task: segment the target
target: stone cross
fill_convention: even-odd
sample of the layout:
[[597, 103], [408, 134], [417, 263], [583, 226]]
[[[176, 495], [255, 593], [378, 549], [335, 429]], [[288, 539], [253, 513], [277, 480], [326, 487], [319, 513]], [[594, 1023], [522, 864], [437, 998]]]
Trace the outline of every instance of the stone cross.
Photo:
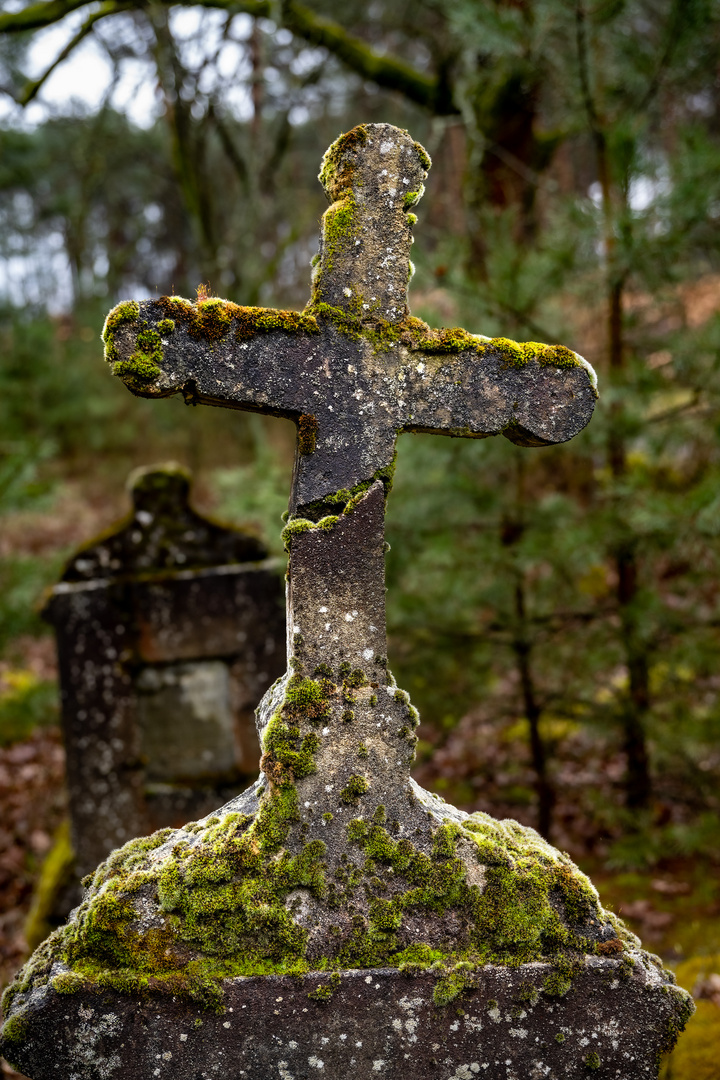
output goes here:
[[691, 1010], [686, 996], [613, 915], [601, 909], [596, 891], [569, 858], [517, 823], [465, 814], [420, 789], [410, 777], [418, 715], [386, 666], [383, 516], [398, 434], [405, 431], [477, 438], [501, 433], [520, 445], [543, 446], [568, 440], [588, 423], [596, 396], [590, 367], [569, 349], [480, 337], [459, 329], [434, 330], [409, 315], [406, 298], [414, 213], [430, 163], [425, 151], [404, 132], [384, 124], [361, 126], [336, 141], [324, 158], [321, 179], [331, 204], [324, 217], [311, 301], [303, 313], [240, 307], [212, 297], [193, 303], [174, 297], [121, 305], [108, 316], [103, 338], [113, 370], [135, 394], [267, 412], [296, 421], [298, 438], [288, 523], [288, 671], [266, 694], [257, 711], [262, 754], [259, 782], [209, 818], [126, 845], [97, 869], [81, 908], [29, 964], [6, 994], [5, 1054], [34, 1080], [67, 1075], [87, 1080], [122, 1074], [183, 1080], [309, 1080], [318, 1076], [372, 1080], [400, 1072], [419, 1080], [517, 1080], [521, 1077], [651, 1077], [660, 1050], [670, 1044]]

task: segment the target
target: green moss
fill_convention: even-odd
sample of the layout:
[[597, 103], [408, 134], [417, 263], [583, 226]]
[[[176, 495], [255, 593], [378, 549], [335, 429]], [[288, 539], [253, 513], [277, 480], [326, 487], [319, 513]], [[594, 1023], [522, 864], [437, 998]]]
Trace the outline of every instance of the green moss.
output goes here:
[[354, 721], [355, 717], [354, 710], [347, 709], [342, 712], [342, 720], [345, 722], [350, 722]]
[[[341, 489], [318, 500], [305, 505], [303, 511], [314, 520], [317, 515], [325, 513], [328, 508], [337, 508], [339, 513], [350, 515], [373, 484], [379, 480], [383, 483], [385, 499], [389, 496], [393, 481], [397, 458], [397, 451], [395, 451], [391, 462], [377, 470], [370, 479], [360, 482], [350, 489]], [[346, 671], [350, 671], [349, 664]]]
[[[73, 921], [41, 947], [8, 994], [8, 1000], [49, 978], [53, 961], [69, 969], [54, 978], [53, 988], [65, 994], [90, 985], [138, 995], [165, 994], [193, 999], [210, 1008], [222, 1008], [222, 978], [235, 975], [303, 973], [309, 970], [307, 932], [293, 920], [294, 890], [304, 889], [331, 909], [343, 909], [342, 932], [332, 931], [326, 954], [312, 959], [316, 970], [398, 966], [409, 975], [430, 968], [437, 979], [435, 1002], [444, 1007], [476, 981], [478, 968], [487, 963], [515, 965], [534, 960], [552, 960], [553, 971], [542, 991], [561, 995], [593, 945], [582, 934], [587, 921], [602, 918], [593, 888], [568, 860], [531, 831], [511, 822], [500, 822], [476, 813], [459, 825], [448, 821], [435, 829], [429, 853], [407, 838], [395, 839], [396, 822], [386, 826], [386, 807], [360, 798], [370, 790], [365, 776], [351, 775], [340, 797], [347, 804], [367, 806], [369, 821], [359, 815], [345, 826], [348, 850], [328, 875], [325, 844], [319, 839], [307, 840], [307, 813], [300, 805], [296, 781], [313, 773], [320, 741], [314, 727], [326, 718], [341, 682], [360, 681], [359, 670], [343, 663], [337, 684], [328, 668], [317, 669], [312, 680], [297, 672], [285, 677], [283, 697], [264, 732], [262, 767], [268, 782], [254, 818], [237, 813], [193, 823], [180, 833], [164, 832], [133, 842], [114, 854], [92, 875], [87, 898]], [[406, 948], [402, 934], [405, 921], [453, 913], [469, 932], [457, 950], [437, 950], [422, 942]], [[148, 927], [138, 921], [138, 914], [155, 895], [164, 921]], [[484, 870], [482, 888], [468, 881], [467, 861], [474, 849]], [[518, 996], [521, 1001], [535, 1001], [538, 990], [530, 986]], [[364, 914], [356, 907], [358, 889], [364, 897]], [[326, 826], [334, 819], [329, 812], [322, 816]]]
[[355, 774], [350, 776], [347, 784], [340, 794], [341, 800], [348, 805], [357, 805], [361, 796], [365, 794], [369, 789], [370, 785], [364, 776]]
[[464, 960], [455, 965], [436, 983], [433, 994], [433, 1000], [435, 1005], [442, 1007], [447, 1005], [461, 994], [463, 990], [473, 985], [473, 977], [477, 968], [471, 963]]
[[352, 689], [356, 689], [368, 685], [368, 680], [363, 670], [361, 669], [354, 669], [347, 674], [343, 681], [343, 688]]
[[71, 971], [58, 974], [52, 978], [51, 984], [52, 988], [58, 993], [63, 994], [72, 994], [78, 992], [86, 987], [87, 983], [85, 978], [81, 975]]
[[315, 990], [309, 992], [307, 996], [311, 1000], [326, 1004], [331, 1000], [334, 993], [340, 984], [341, 978], [339, 972], [333, 972], [328, 983], [318, 985]]
[[7, 1019], [3, 1025], [1, 1035], [3, 1042], [7, 1044], [21, 1043], [27, 1038], [29, 1027], [27, 1016], [23, 1011], [20, 1011]]
[[306, 532], [317, 529], [328, 531], [332, 529], [337, 523], [340, 518], [336, 515], [328, 515], [317, 522], [303, 518], [291, 518], [288, 523], [282, 531], [281, 536], [286, 552], [290, 551], [292, 540], [294, 537]]
[[588, 1070], [598, 1070], [601, 1066], [601, 1060], [597, 1052], [590, 1052], [585, 1058], [585, 1065]]
[[363, 336], [363, 323], [359, 316], [319, 300], [313, 300], [312, 304], [306, 311], [314, 316], [322, 323], [332, 323], [336, 329], [352, 340], [359, 341]]
[[663, 1054], [669, 1054], [674, 1048], [680, 1035], [685, 1029], [688, 1022], [696, 1010], [696, 1005], [691, 996], [684, 993], [674, 986], [664, 986], [666, 993], [673, 995], [675, 999], [674, 1006], [674, 1014], [667, 1020], [662, 1049]]
[[309, 414], [303, 414], [299, 417], [298, 424], [298, 452], [302, 455], [309, 455], [315, 452], [318, 423], [316, 417]]
[[342, 135], [330, 146], [323, 157], [320, 172], [318, 177], [329, 198], [334, 201], [349, 192], [351, 188], [357, 153], [367, 142], [368, 134], [366, 125], [358, 125], [349, 132]]
[[109, 363], [114, 363], [120, 359], [115, 342], [115, 336], [120, 327], [134, 323], [139, 317], [139, 304], [134, 301], [123, 301], [112, 310], [106, 318], [102, 333], [102, 340], [105, 346], [105, 358]]
[[357, 751], [358, 757], [365, 759], [368, 757], [368, 749], [366, 745], [362, 742], [358, 744], [358, 749]]
[[112, 363], [120, 359], [113, 337], [122, 326], [135, 322], [139, 317], [139, 306], [137, 302], [128, 300], [120, 303], [110, 312], [106, 318], [102, 333], [102, 340], [105, 346], [105, 359]]
[[113, 364], [113, 374], [123, 379], [127, 386], [132, 389], [141, 389], [162, 373], [160, 365], [163, 357], [162, 341], [158, 332], [150, 327], [145, 319], [142, 324], [136, 338], [136, 348], [128, 360], [119, 360]]
[[[290, 891], [303, 887], [319, 898], [326, 894], [323, 857], [326, 845], [317, 839], [303, 845], [298, 855], [290, 855], [284, 847], [290, 827], [299, 820], [295, 779], [312, 773], [319, 739], [313, 731], [301, 733], [301, 725], [321, 715], [335, 686], [326, 679], [318, 682], [293, 675], [288, 681], [284, 700], [264, 732], [262, 766], [270, 783], [254, 819], [237, 813], [208, 819], [185, 829], [188, 841], [179, 841], [158, 860], [154, 855], [172, 833], [169, 829], [126, 845], [99, 867], [90, 881], [88, 894], [75, 919], [41, 946], [6, 996], [6, 1008], [18, 994], [47, 978], [51, 964], [59, 959], [70, 969], [52, 980], [55, 991], [70, 994], [88, 984], [132, 994], [158, 993], [189, 997], [211, 1008], [222, 1008], [222, 978], [239, 974], [301, 973], [309, 969], [305, 958], [306, 932], [296, 925], [284, 901]], [[165, 922], [138, 931], [136, 903], [155, 891]]]
[[[556, 958], [555, 976], [566, 982], [574, 971], [573, 962], [563, 959], [559, 949], [574, 949], [584, 953], [590, 945], [583, 936], [564, 925], [556, 907], [568, 886], [565, 873], [557, 873], [570, 863], [532, 832], [518, 825], [498, 823], [485, 815], [473, 815], [462, 828], [449, 822], [436, 830], [431, 857], [417, 851], [407, 838], [396, 842], [382, 826], [356, 819], [347, 825], [348, 839], [362, 847], [369, 862], [386, 865], [393, 869], [395, 882], [404, 882], [403, 890], [393, 902], [402, 911], [427, 910], [440, 914], [453, 908], [466, 913], [473, 927], [467, 957], [468, 962], [517, 964], [550, 956]], [[465, 864], [454, 856], [454, 848], [460, 837], [477, 845], [479, 861], [486, 865], [486, 881], [483, 891], [467, 883]], [[551, 986], [555, 992], [565, 989], [559, 984]]]
[[270, 722], [266, 730], [263, 741], [264, 754], [260, 764], [271, 783], [277, 788], [294, 788], [294, 781], [315, 771], [314, 756], [320, 744], [319, 737], [313, 732], [309, 732], [301, 739], [299, 729], [286, 723], [280, 716], [276, 716]]
[[167, 318], [161, 320], [157, 325], [157, 329], [160, 334], [169, 334], [173, 332], [175, 328], [175, 323], [173, 319]]
[[542, 987], [544, 993], [549, 996], [562, 997], [568, 993], [572, 986], [573, 977], [580, 971], [580, 965], [562, 954], [555, 958], [553, 971], [545, 980]]
[[420, 190], [406, 192], [403, 196], [403, 208], [407, 210], [416, 205], [421, 199], [425, 189], [421, 186]]
[[289, 310], [241, 306], [219, 298], [200, 299], [195, 303], [177, 296], [164, 296], [155, 301], [167, 317], [160, 322], [170, 321], [183, 323], [192, 339], [217, 342], [233, 331], [236, 342], [243, 343], [258, 334], [278, 331], [293, 334], [318, 332], [318, 325], [313, 316]]
[[410, 975], [415, 975], [427, 970], [433, 964], [442, 960], [444, 954], [439, 949], [433, 949], [425, 942], [412, 945], [398, 953], [394, 957], [397, 967], [403, 972]]
[[70, 839], [69, 821], [65, 819], [57, 832], [51, 849], [43, 863], [39, 878], [33, 896], [32, 904], [24, 928], [24, 935], [30, 949], [34, 950], [52, 931], [50, 923], [59, 894], [70, 882], [73, 871], [75, 858]]
[[419, 142], [415, 141], [414, 144], [414, 148], [417, 154], [421, 164], [425, 171], [429, 171], [432, 165], [432, 161], [430, 156], [425, 149]]
[[344, 252], [349, 254], [357, 237], [356, 226], [356, 205], [353, 193], [349, 192], [332, 204], [325, 213], [323, 220], [323, 256], [321, 264], [325, 274], [332, 271], [335, 259]]
[[565, 1035], [561, 1032], [555, 1034], [554, 1039], [558, 1044], [563, 1044], [566, 1040]]
[[518, 1001], [533, 1006], [536, 1004], [540, 996], [538, 989], [533, 984], [527, 983], [522, 985], [516, 996]]
[[[470, 352], [480, 357], [492, 352], [499, 353], [505, 364], [519, 368], [534, 360], [542, 366], [564, 369], [582, 367], [586, 369], [592, 388], [597, 391], [597, 380], [589, 364], [569, 349], [561, 345], [552, 346], [534, 342], [519, 343], [503, 337], [491, 339], [480, 335], [474, 335], [459, 327], [434, 329], [421, 320], [409, 315], [399, 322], [392, 323], [382, 319], [373, 311], [365, 311], [358, 296], [348, 311], [314, 299], [307, 309], [308, 314], [314, 314], [322, 322], [330, 322], [343, 334], [353, 340], [367, 339], [376, 354], [401, 345], [413, 352], [421, 352], [430, 356], [447, 356]], [[418, 193], [407, 193], [405, 199], [412, 199]]]
[[495, 352], [499, 353], [502, 358], [508, 365], [517, 366], [523, 365], [528, 362], [522, 345], [516, 342], [506, 338], [492, 338], [490, 343]]

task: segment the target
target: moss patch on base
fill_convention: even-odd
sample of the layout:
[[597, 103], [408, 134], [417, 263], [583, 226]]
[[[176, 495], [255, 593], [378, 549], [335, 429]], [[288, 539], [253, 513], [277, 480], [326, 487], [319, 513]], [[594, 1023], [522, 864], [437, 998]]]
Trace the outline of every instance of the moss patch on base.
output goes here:
[[[516, 966], [535, 959], [552, 962], [552, 974], [531, 994], [563, 995], [586, 954], [598, 953], [595, 930], [608, 923], [593, 887], [568, 858], [548, 845], [532, 830], [478, 813], [459, 823], [430, 817], [412, 837], [400, 835], [384, 804], [372, 805], [372, 788], [360, 773], [345, 775], [339, 801], [357, 805], [356, 817], [345, 824], [327, 813], [322, 819], [333, 862], [323, 839], [307, 837], [311, 803], [301, 804], [297, 784], [315, 771], [321, 725], [340, 718], [344, 698], [361, 690], [368, 676], [343, 661], [336, 679], [324, 664], [311, 679], [297, 670], [286, 676], [264, 733], [262, 767], [268, 782], [254, 817], [234, 812], [132, 842], [110, 856], [85, 883], [89, 893], [70, 923], [50, 937], [36, 952], [5, 995], [5, 1010], [31, 987], [52, 981], [54, 991], [69, 995], [89, 985], [137, 995], [165, 994], [187, 998], [214, 1009], [223, 1009], [223, 978], [241, 975], [287, 974], [391, 966], [410, 975], [429, 970], [436, 978], [435, 1003], [443, 1008], [477, 980], [479, 968], [488, 963]], [[334, 916], [320, 948], [313, 945], [301, 911], [306, 903]], [[618, 940], [634, 948], [638, 941], [617, 922]], [[408, 945], [409, 927], [429, 937]], [[449, 939], [441, 927], [453, 926]], [[398, 702], [409, 710], [405, 695]]]

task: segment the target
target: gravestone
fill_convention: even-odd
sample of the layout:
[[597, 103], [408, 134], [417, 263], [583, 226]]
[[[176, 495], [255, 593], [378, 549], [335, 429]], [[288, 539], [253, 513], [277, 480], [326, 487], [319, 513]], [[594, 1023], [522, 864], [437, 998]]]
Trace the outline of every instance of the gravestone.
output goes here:
[[410, 778], [418, 716], [386, 666], [383, 518], [398, 434], [405, 431], [479, 438], [500, 434], [525, 447], [558, 444], [576, 435], [591, 417], [595, 396], [592, 369], [568, 349], [431, 329], [408, 314], [406, 295], [414, 213], [430, 161], [421, 146], [390, 125], [366, 125], [340, 138], [325, 155], [321, 177], [331, 205], [325, 215], [311, 301], [303, 314], [170, 297], [118, 306], [107, 319], [106, 357], [133, 392], [153, 398], [181, 392], [189, 401], [269, 412], [297, 423], [297, 453], [285, 537], [288, 550], [288, 670], [263, 698], [257, 712], [262, 751], [260, 779], [243, 794], [204, 820], [127, 845], [97, 869], [79, 911], [31, 960], [6, 995], [5, 1053], [34, 1080], [66, 1075], [87, 1080], [125, 1075], [193, 1080], [306, 1080], [320, 1076], [366, 1080], [401, 1073], [417, 1080], [650, 1077], [692, 1009], [689, 997], [600, 902], [588, 878], [532, 830], [479, 813], [467, 815], [420, 789]]
[[220, 526], [197, 513], [189, 504], [190, 476], [182, 467], [170, 464], [137, 470], [128, 481], [133, 508], [129, 517], [75, 554], [51, 593], [42, 613], [56, 630], [73, 849], [79, 876], [87, 875], [113, 850], [134, 837], [201, 816], [240, 791], [257, 772], [257, 742], [253, 713], [257, 700], [284, 668], [284, 611], [277, 567], [260, 541], [245, 530]]

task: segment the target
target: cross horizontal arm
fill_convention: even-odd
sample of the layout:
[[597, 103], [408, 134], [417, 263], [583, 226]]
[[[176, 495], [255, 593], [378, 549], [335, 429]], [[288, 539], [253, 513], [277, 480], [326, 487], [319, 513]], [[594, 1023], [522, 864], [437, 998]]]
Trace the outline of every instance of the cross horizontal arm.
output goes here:
[[107, 359], [133, 393], [150, 398], [182, 393], [186, 401], [268, 413], [292, 419], [299, 426], [298, 451], [290, 508], [293, 512], [390, 474], [397, 435], [405, 430], [475, 438], [501, 434], [518, 444], [528, 446], [552, 445], [569, 440], [589, 422], [596, 394], [592, 369], [581, 357], [563, 347], [476, 337], [461, 329], [435, 330], [409, 315], [399, 323], [364, 323], [322, 304], [313, 314], [242, 307], [212, 298], [193, 304], [175, 296], [151, 301], [126, 301], [109, 314], [104, 333]]
[[308, 392], [302, 369], [316, 367], [318, 326], [315, 318], [292, 311], [243, 307], [213, 297], [194, 304], [175, 295], [151, 301], [124, 301], [109, 314], [103, 332], [106, 358], [134, 395], [145, 397], [167, 397], [181, 392], [188, 403], [200, 403], [265, 412], [296, 419], [306, 410]]
[[412, 352], [397, 374], [406, 411], [403, 430], [476, 438], [502, 434], [511, 441], [521, 446], [546, 446], [569, 441], [586, 426], [592, 414], [597, 395], [595, 373], [584, 359], [565, 347], [472, 336], [461, 330], [430, 331], [426, 339], [427, 345]]

